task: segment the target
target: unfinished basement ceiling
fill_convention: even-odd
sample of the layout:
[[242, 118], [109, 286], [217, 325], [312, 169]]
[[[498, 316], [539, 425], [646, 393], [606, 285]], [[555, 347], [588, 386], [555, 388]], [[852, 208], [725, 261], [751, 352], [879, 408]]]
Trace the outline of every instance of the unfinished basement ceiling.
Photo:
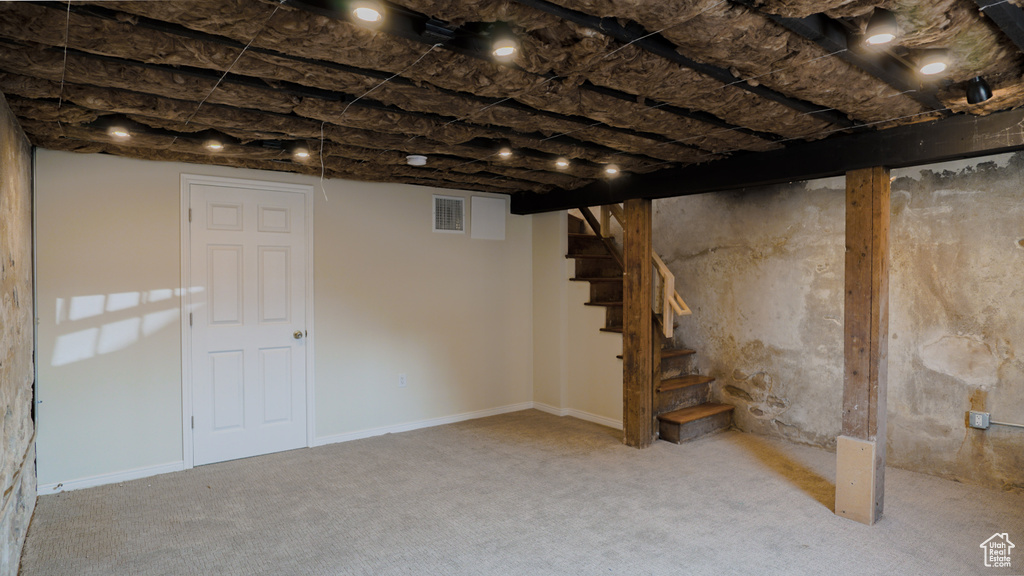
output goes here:
[[[657, 0], [484, 0], [480, 1], [400, 0], [384, 4], [384, 21], [374, 29], [351, 17], [352, 2], [337, 0], [255, 0], [123, 2], [0, 2], [0, 88], [33, 144], [50, 149], [264, 169], [360, 180], [397, 182], [511, 194], [576, 189], [603, 178], [610, 163], [629, 176], [783, 148], [857, 132], [875, 131], [962, 114], [988, 114], [1024, 104], [1024, 63], [1011, 29], [993, 17], [992, 4], [1020, 18], [1019, 0]], [[890, 10], [900, 27], [896, 40], [881, 48], [866, 48], [862, 35], [877, 7]], [[490, 40], [506, 24], [520, 45], [512, 63], [497, 63], [490, 55]], [[927, 79], [916, 71], [916, 61], [927, 49], [947, 49], [949, 68]], [[987, 80], [995, 96], [981, 104], [967, 104], [966, 83], [977, 75]], [[131, 138], [119, 138], [108, 133], [112, 126], [128, 127]], [[427, 155], [427, 166], [409, 166], [406, 156]], [[304, 160], [292, 154], [299, 145], [311, 152]], [[218, 151], [204, 146], [212, 138], [224, 144]]]

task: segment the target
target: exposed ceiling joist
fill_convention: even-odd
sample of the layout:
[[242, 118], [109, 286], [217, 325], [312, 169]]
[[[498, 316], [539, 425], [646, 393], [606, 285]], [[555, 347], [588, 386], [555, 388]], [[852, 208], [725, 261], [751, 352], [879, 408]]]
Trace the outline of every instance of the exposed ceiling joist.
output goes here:
[[599, 31], [625, 43], [631, 43], [680, 65], [698, 72], [725, 84], [732, 85], [805, 114], [812, 114], [817, 118], [837, 126], [846, 127], [853, 127], [857, 124], [841, 112], [796, 98], [790, 97], [758, 83], [748, 83], [737, 77], [727, 69], [694, 60], [680, 53], [678, 47], [657, 34], [651, 34], [636, 23], [622, 24], [615, 18], [601, 18], [563, 7], [546, 0], [514, 0], [520, 3]]
[[610, 182], [596, 181], [581, 188], [540, 194], [526, 193], [514, 195], [511, 204], [512, 213], [527, 214], [590, 206], [618, 203], [630, 198], [661, 198], [731, 190], [841, 175], [851, 170], [880, 166], [897, 168], [1014, 151], [1024, 149], [1024, 108], [982, 116], [957, 115], [928, 123], [908, 125], [877, 132], [851, 134], [793, 146], [781, 150], [737, 156], [715, 162], [618, 179]]
[[[622, 126], [606, 124], [594, 126], [594, 121], [588, 118], [567, 115], [531, 107], [509, 99], [499, 100], [433, 87], [431, 91], [435, 90], [452, 98], [466, 101], [466, 106], [475, 110], [485, 108], [510, 109], [530, 115], [548, 118], [556, 122], [547, 122], [545, 128], [562, 132], [553, 138], [582, 147], [594, 146], [600, 154], [619, 153], [637, 153], [614, 148], [616, 138], [610, 134], [601, 138], [599, 142], [588, 142], [582, 130], [619, 133], [631, 138], [639, 138], [697, 150], [700, 156], [724, 147], [725, 143], [703, 143], [711, 149], [703, 148], [697, 138], [680, 144], [677, 138]], [[378, 78], [390, 78], [389, 83], [401, 86], [409, 96], [405, 101], [414, 100], [417, 92], [423, 92], [424, 101], [434, 96], [410, 80], [374, 70], [367, 70], [323, 60], [315, 60], [264, 48], [250, 46], [246, 50], [280, 59], [299, 62], [313, 70], [323, 67], [349, 74]], [[276, 88], [296, 96], [323, 98], [350, 103], [358, 98], [356, 94], [346, 94], [341, 90], [301, 84], [280, 78], [254, 78], [241, 74], [231, 74], [224, 80], [256, 87], [266, 87], [266, 80], [273, 80]], [[507, 122], [499, 126], [487, 121], [477, 122], [470, 118], [444, 117], [409, 108], [409, 103], [403, 108], [379, 103], [375, 100], [383, 93], [379, 90], [373, 97], [360, 99], [354, 106], [373, 107], [394, 112], [438, 120], [446, 124], [455, 122], [494, 131], [509, 128], [520, 134], [525, 134], [515, 123]], [[242, 50], [245, 45], [229, 38], [189, 30], [183, 27], [136, 16], [136, 26], [174, 36], [186, 37], [199, 42]], [[117, 12], [106, 8], [91, 6], [74, 6], [73, 13], [117, 22]], [[218, 72], [192, 66], [172, 64], [183, 73], [204, 75], [211, 78], [219, 77]], [[635, 103], [635, 96], [601, 89], [602, 94], [611, 95], [617, 99]], [[743, 132], [768, 142], [781, 139], [776, 136], [750, 131]], [[694, 120], [709, 123], [709, 129], [720, 126], [697, 114], [691, 114]], [[111, 57], [93, 52], [86, 53], [75, 49], [75, 53], [88, 54], [98, 58]], [[143, 66], [156, 66], [153, 61], [134, 63]], [[667, 111], [683, 116], [687, 115], [673, 108]], [[64, 7], [48, 2], [47, 7], [55, 9]], [[674, 159], [659, 155], [659, 161]]]
[[[791, 31], [817, 44], [829, 53], [857, 67], [917, 101], [928, 108], [938, 111], [947, 109], [936, 96], [936, 87], [926, 88], [916, 76], [915, 72], [896, 59], [884, 52], [867, 53], [856, 47], [851, 47], [847, 30], [840, 24], [824, 14], [815, 14], [802, 18], [785, 17], [774, 14], [765, 14], [769, 19]], [[731, 0], [735, 3], [742, 5], [752, 10], [757, 10], [755, 0]]]
[[1024, 53], [1024, 9], [1008, 2], [995, 0], [975, 0], [981, 12], [993, 20], [996, 24], [1017, 47], [1020, 51]]
[[[392, 11], [381, 31], [428, 45], [438, 45], [459, 54], [486, 61], [491, 61], [489, 41], [487, 35], [474, 31], [469, 31], [447, 27], [447, 23], [394, 4], [389, 4]], [[700, 122], [705, 122], [717, 127], [726, 127], [773, 141], [782, 140], [781, 136], [743, 129], [705, 112], [696, 112], [677, 107], [659, 106], [657, 102], [650, 102], [649, 107]], [[283, 0], [290, 6], [328, 17], [339, 18], [342, 13], [336, 6], [325, 7], [313, 2], [302, 0]], [[636, 103], [636, 96], [617, 90], [588, 83], [584, 83], [580, 88], [613, 97], [623, 101]], [[514, 67], [520, 71], [525, 72], [522, 68]]]
[[[810, 152], [809, 143], [826, 137], [824, 151], [833, 151], [839, 134], [882, 131], [939, 116], [944, 106], [958, 113], [985, 114], [1014, 108], [1024, 102], [1024, 61], [1018, 48], [968, 0], [910, 0], [888, 3], [905, 33], [888, 60], [874, 62], [856, 49], [856, 31], [877, 3], [845, 0], [714, 0], [626, 2], [603, 0], [386, 0], [384, 21], [377, 28], [360, 25], [346, 0], [221, 0], [217, 2], [78, 0], [74, 2], [0, 2], [0, 89], [9, 95], [32, 143], [72, 140], [63, 148], [131, 155], [126, 145], [102, 140], [105, 122], [136, 121], [139, 143], [154, 158], [163, 137], [179, 141], [169, 149], [201, 161], [203, 154], [192, 141], [207, 132], [230, 137], [246, 162], [265, 162], [268, 169], [301, 170], [302, 159], [284, 153], [302, 145], [323, 149], [331, 161], [359, 163], [346, 174], [450, 186], [458, 183], [505, 193], [554, 191], [544, 202], [563, 202], [565, 190], [606, 190], [610, 163], [625, 173], [610, 186], [659, 186], [655, 172], [665, 170], [665, 180], [784, 161], [790, 156], [778, 152], [755, 159], [752, 154], [791, 147]], [[939, 91], [925, 94], [906, 72], [918, 51], [942, 48], [955, 57]], [[492, 33], [500, 29], [516, 34], [519, 47], [512, 63], [490, 60]], [[992, 84], [995, 96], [982, 104], [966, 102], [963, 84], [978, 74]], [[402, 162], [407, 154], [428, 154], [437, 159], [431, 170], [412, 170]], [[991, 16], [1011, 7], [987, 0]], [[739, 173], [722, 175], [723, 183], [744, 178]], [[808, 153], [801, 163], [820, 162]], [[1006, 15], [1020, 19], [1014, 7]]]

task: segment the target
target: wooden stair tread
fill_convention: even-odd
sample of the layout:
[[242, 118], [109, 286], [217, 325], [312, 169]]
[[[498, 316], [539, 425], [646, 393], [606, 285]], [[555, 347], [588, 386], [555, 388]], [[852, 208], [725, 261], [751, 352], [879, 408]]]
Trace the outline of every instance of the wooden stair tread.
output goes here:
[[662, 380], [656, 389], [657, 392], [664, 392], [707, 383], [713, 382], [714, 378], [702, 375], [686, 375], [680, 377]]
[[574, 237], [578, 238], [582, 237], [597, 238], [601, 238], [595, 234], [591, 233], [574, 233], [570, 232], [569, 234], [568, 232], [568, 237], [572, 238]]
[[677, 424], [681, 425], [714, 415], [734, 410], [734, 406], [725, 404], [713, 403], [706, 403], [670, 412], [663, 414], [657, 416], [658, 420]]
[[607, 254], [567, 254], [566, 257], [568, 259], [613, 259], [613, 255]]
[[611, 307], [622, 307], [624, 302], [620, 301], [601, 301], [593, 302], [585, 302], [584, 305], [588, 306]]
[[621, 334], [623, 332], [623, 328], [620, 326], [616, 327], [604, 327], [600, 328], [600, 331], [606, 332], [619, 333]]
[[[665, 359], [695, 354], [695, 350], [687, 349], [666, 348], [661, 350], [661, 357], [663, 360]], [[623, 359], [623, 355], [621, 354], [617, 355], [617, 359]]]
[[575, 277], [570, 279], [571, 281], [600, 282], [622, 282], [623, 278], [620, 276], [613, 277]]

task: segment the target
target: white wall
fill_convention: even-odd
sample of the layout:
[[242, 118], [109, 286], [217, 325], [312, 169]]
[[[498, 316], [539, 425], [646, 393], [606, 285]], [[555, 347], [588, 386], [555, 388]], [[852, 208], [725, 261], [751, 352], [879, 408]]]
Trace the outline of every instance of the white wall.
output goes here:
[[[505, 241], [475, 240], [469, 236], [431, 233], [431, 193], [469, 197], [473, 194], [409, 186], [326, 180], [326, 197], [317, 190], [314, 221], [316, 435], [319, 442], [340, 440], [428, 419], [449, 418], [465, 413], [527, 407], [533, 398], [532, 218], [508, 216]], [[180, 337], [179, 248], [180, 173], [186, 173], [315, 185], [318, 179], [296, 175], [38, 150], [36, 160], [38, 367], [38, 464], [40, 486], [82, 483], [178, 467], [182, 461]], [[399, 372], [408, 374], [408, 388], [397, 388]]]
[[564, 211], [534, 215], [533, 221], [533, 298], [534, 332], [533, 336], [534, 354], [534, 401], [556, 411], [568, 406], [568, 305], [568, 271], [569, 264], [564, 256], [567, 250], [567, 220]]
[[584, 306], [589, 299], [589, 283], [567, 281], [574, 275], [574, 261], [565, 258], [567, 250], [567, 217], [565, 211], [534, 216], [533, 242], [534, 264], [534, 399], [537, 407], [556, 414], [567, 415], [621, 428], [622, 416], [622, 361], [615, 357], [623, 351], [621, 334], [601, 332], [605, 319], [604, 308]]

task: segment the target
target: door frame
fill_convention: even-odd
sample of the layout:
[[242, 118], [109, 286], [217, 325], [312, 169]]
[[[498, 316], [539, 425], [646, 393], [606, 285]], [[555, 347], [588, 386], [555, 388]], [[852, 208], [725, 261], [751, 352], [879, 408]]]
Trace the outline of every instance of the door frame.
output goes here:
[[190, 223], [189, 218], [190, 188], [193, 184], [283, 192], [303, 194], [306, 220], [306, 258], [305, 323], [307, 335], [305, 348], [306, 368], [306, 447], [314, 446], [315, 433], [314, 360], [315, 337], [313, 308], [314, 300], [313, 206], [315, 198], [313, 186], [285, 183], [182, 173], [180, 199], [181, 205], [180, 220], [181, 224], [180, 239], [180, 303], [181, 350], [182, 452], [184, 469], [194, 468], [193, 434], [192, 421], [193, 412], [192, 351], [189, 315], [193, 309], [190, 287], [191, 253]]

